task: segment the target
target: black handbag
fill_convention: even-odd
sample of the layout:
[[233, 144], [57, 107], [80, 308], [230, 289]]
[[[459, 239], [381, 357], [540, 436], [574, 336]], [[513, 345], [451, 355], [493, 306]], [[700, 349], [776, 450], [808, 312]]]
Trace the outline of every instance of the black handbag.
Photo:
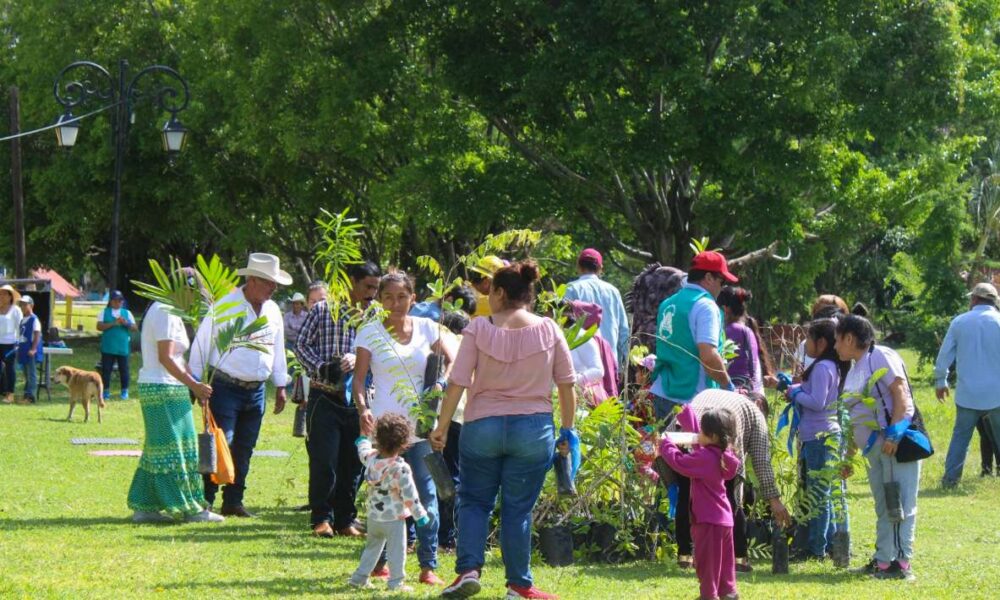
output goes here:
[[[914, 414], [907, 430], [898, 443], [895, 457], [898, 463], [914, 462], [928, 458], [934, 454], [934, 449], [926, 429], [921, 413], [916, 403], [909, 377], [904, 365], [904, 374], [914, 408]], [[891, 424], [891, 415], [886, 406], [885, 400], [878, 381], [876, 381], [875, 386], [885, 414], [887, 424]], [[871, 354], [874, 349], [874, 344], [869, 352], [869, 366], [871, 369]]]

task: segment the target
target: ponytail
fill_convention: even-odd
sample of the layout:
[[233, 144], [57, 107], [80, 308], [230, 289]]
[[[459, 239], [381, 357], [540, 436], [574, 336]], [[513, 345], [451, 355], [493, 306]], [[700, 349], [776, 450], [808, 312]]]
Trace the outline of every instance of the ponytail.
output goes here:
[[764, 345], [763, 340], [760, 334], [759, 327], [757, 320], [751, 316], [747, 315], [746, 321], [754, 336], [758, 347], [758, 359], [762, 367], [762, 376], [774, 376], [775, 372], [773, 364], [770, 357], [770, 354]]

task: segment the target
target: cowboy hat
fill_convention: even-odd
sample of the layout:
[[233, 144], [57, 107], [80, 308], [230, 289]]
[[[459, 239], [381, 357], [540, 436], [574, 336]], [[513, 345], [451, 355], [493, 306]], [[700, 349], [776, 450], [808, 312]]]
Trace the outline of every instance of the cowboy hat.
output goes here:
[[265, 253], [251, 253], [248, 258], [247, 268], [237, 270], [237, 275], [249, 277], [250, 276], [256, 277], [268, 280], [281, 285], [290, 285], [293, 281], [291, 276], [286, 272], [280, 269], [280, 261], [278, 257], [274, 255]]
[[12, 297], [12, 303], [16, 303], [21, 299], [21, 294], [9, 284], [4, 284], [6, 285], [0, 286], [0, 291], [6, 291], [10, 293]]
[[305, 304], [306, 300], [305, 296], [299, 292], [297, 292], [291, 297], [290, 302], [295, 304], [296, 302]]
[[469, 267], [469, 270], [478, 274], [484, 277], [492, 278], [495, 273], [506, 266], [505, 262], [497, 256], [492, 255], [488, 255], [478, 259], [475, 265]]

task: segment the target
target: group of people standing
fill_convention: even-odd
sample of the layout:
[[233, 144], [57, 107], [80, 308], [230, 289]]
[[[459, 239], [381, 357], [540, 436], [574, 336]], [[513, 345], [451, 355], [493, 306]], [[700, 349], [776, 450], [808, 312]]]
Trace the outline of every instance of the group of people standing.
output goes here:
[[[265, 381], [275, 385], [274, 413], [284, 408], [289, 377], [284, 344], [293, 351], [309, 380], [306, 407], [310, 522], [315, 536], [368, 537], [364, 557], [350, 583], [365, 587], [373, 577], [387, 579], [391, 589], [405, 589], [400, 546], [414, 537], [422, 584], [444, 585], [436, 573], [439, 547], [455, 545], [457, 578], [442, 590], [446, 597], [468, 597], [480, 591], [490, 516], [499, 504], [500, 534], [509, 598], [553, 598], [534, 587], [530, 569], [531, 515], [558, 443], [573, 442], [578, 390], [628, 367], [630, 328], [620, 293], [601, 278], [601, 253], [589, 248], [578, 257], [579, 278], [568, 285], [564, 300], [573, 318], [597, 324], [596, 351], [571, 352], [559, 324], [534, 312], [538, 267], [531, 261], [508, 263], [492, 256], [480, 261], [476, 288], [449, 289], [447, 310], [440, 301], [418, 303], [412, 279], [369, 262], [351, 266], [349, 303], [334, 306], [321, 283], [292, 298], [292, 310], [283, 316], [270, 296], [292, 280], [271, 254], [252, 254], [245, 269], [246, 283], [222, 301], [253, 318], [265, 316], [264, 351], [244, 347], [218, 357], [211, 339], [218, 333], [208, 319], [199, 326], [186, 362], [189, 338], [180, 320], [155, 303], [143, 319], [139, 388], [148, 437], [128, 498], [137, 522], [172, 520], [219, 521], [225, 516], [253, 517], [243, 503], [250, 463], [266, 406]], [[764, 388], [780, 386], [795, 412], [804, 483], [821, 504], [809, 522], [808, 553], [821, 560], [848, 519], [832, 507], [832, 489], [840, 479], [818, 474], [860, 450], [864, 456], [876, 509], [877, 550], [864, 570], [879, 578], [910, 578], [920, 463], [895, 456], [909, 425], [919, 421], [904, 364], [896, 352], [876, 343], [874, 326], [863, 316], [848, 314], [843, 300], [816, 303], [803, 346], [804, 369], [790, 386], [779, 378], [747, 308], [750, 297], [717, 251], [696, 254], [680, 288], [659, 303], [655, 333], [655, 359], [648, 386], [656, 417], [670, 428], [700, 431], [699, 445], [690, 452], [663, 439], [661, 456], [675, 472], [679, 490], [676, 517], [679, 565], [697, 568], [704, 598], [736, 596], [735, 571], [750, 570], [743, 509], [747, 486], [745, 461], [752, 463], [760, 494], [780, 527], [792, 521], [777, 489], [771, 464]], [[985, 342], [981, 332], [1000, 325], [995, 309], [996, 290], [976, 287], [971, 315], [953, 324], [937, 364], [940, 384], [957, 356], [962, 404], [945, 476], [956, 480], [971, 430], [984, 415], [994, 429], [1000, 422], [997, 407], [963, 403], [978, 392], [963, 365], [980, 359]], [[221, 509], [211, 512], [219, 487], [198, 475], [191, 395], [210, 410], [228, 438], [236, 469], [236, 482], [223, 487]], [[442, 507], [425, 456], [442, 450], [457, 484], [457, 506]], [[436, 427], [422, 429], [412, 406], [426, 397], [441, 398]], [[359, 522], [355, 501], [363, 479], [369, 485], [367, 524]], [[853, 400], [846, 422], [837, 411], [840, 396], [874, 399], [875, 407]], [[737, 356], [726, 362], [726, 339], [737, 342]], [[558, 434], [553, 416], [552, 389], [559, 397]]]
[[43, 360], [42, 329], [41, 321], [34, 313], [34, 299], [28, 294], [21, 295], [13, 286], [8, 284], [0, 287], [0, 369], [0, 393], [3, 403], [10, 404], [15, 402], [17, 370], [19, 367], [25, 380], [22, 397], [17, 402], [23, 404], [35, 403], [38, 385], [38, 366]]

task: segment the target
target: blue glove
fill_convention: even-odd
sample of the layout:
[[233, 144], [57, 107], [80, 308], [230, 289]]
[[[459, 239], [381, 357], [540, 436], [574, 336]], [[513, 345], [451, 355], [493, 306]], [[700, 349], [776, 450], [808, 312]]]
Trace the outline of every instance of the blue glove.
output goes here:
[[561, 428], [559, 437], [556, 441], [556, 452], [559, 451], [558, 446], [564, 442], [568, 443], [571, 462], [571, 475], [575, 480], [581, 461], [580, 439], [575, 429], [567, 428]]
[[426, 526], [429, 522], [429, 518], [426, 514], [420, 518], [416, 520], [416, 524], [421, 527]]
[[792, 379], [788, 374], [784, 373], [778, 373], [777, 377], [778, 383], [777, 387], [777, 391], [782, 392], [788, 389], [788, 387], [792, 385]]
[[736, 387], [732, 381], [730, 381], [726, 387], [726, 390], [731, 392], [735, 392], [736, 391]]

